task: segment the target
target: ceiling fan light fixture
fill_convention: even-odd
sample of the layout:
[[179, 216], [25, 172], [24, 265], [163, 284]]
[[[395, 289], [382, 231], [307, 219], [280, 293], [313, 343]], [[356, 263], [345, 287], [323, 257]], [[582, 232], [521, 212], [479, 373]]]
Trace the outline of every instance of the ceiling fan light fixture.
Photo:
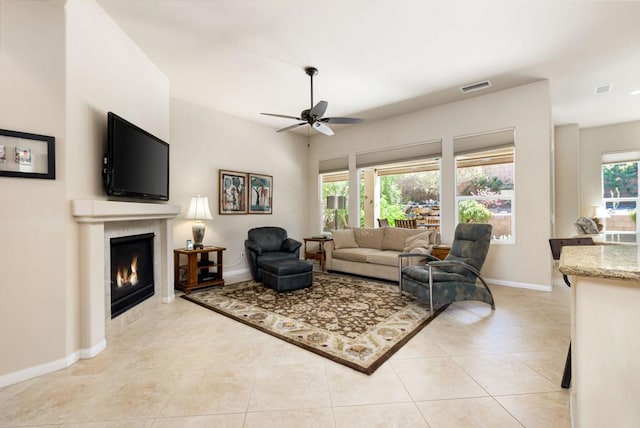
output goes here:
[[485, 89], [490, 88], [492, 85], [490, 80], [484, 80], [486, 81], [482, 81], [467, 85], [459, 88], [460, 90], [463, 94], [471, 92], [473, 92]]
[[324, 123], [316, 121], [312, 125], [312, 126], [315, 130], [328, 136], [334, 135], [334, 133], [331, 128], [324, 124]]

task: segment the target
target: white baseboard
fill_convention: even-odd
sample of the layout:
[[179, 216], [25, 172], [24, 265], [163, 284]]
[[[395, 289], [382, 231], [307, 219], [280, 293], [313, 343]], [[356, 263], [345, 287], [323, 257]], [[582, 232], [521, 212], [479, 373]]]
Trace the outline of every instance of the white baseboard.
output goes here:
[[104, 339], [94, 346], [90, 348], [84, 348], [79, 350], [78, 352], [80, 359], [86, 359], [93, 358], [106, 349], [107, 345], [106, 339]]
[[14, 384], [49, 373], [62, 369], [67, 367], [67, 358], [61, 358], [61, 359], [51, 362], [21, 370], [4, 375], [0, 377], [0, 388]]
[[245, 274], [250, 272], [248, 267], [244, 267], [246, 268], [242, 268], [234, 270], [225, 270], [224, 272], [224, 276], [228, 276], [230, 277]]
[[77, 352], [71, 355], [51, 362], [9, 373], [0, 377], [0, 388], [21, 382], [27, 380], [65, 368], [77, 361], [78, 359]]
[[27, 368], [0, 376], [0, 388], [11, 385], [63, 369], [69, 367], [81, 359], [93, 358], [106, 348], [106, 340], [102, 340], [101, 342], [89, 349], [82, 349], [54, 361]]
[[491, 285], [493, 284], [495, 285], [511, 287], [528, 289], [532, 290], [550, 292], [552, 291], [552, 285], [546, 285], [526, 283], [521, 282], [509, 281], [502, 280], [489, 278], [484, 278], [487, 283]]

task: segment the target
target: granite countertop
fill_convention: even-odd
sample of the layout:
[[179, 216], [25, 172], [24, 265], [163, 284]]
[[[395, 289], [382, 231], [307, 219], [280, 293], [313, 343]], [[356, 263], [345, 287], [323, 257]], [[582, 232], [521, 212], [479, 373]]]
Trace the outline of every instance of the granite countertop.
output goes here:
[[634, 245], [595, 245], [591, 246], [564, 246], [562, 250], [559, 267], [560, 272], [567, 275], [573, 275], [587, 277], [598, 277], [612, 279], [640, 281], [640, 264], [638, 246]]

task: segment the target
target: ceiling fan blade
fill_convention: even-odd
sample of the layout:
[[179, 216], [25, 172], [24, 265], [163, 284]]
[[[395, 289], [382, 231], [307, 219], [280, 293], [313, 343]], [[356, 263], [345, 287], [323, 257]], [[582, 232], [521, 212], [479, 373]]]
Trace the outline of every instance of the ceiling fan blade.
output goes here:
[[261, 113], [262, 115], [266, 115], [271, 116], [285, 118], [297, 120], [303, 120], [299, 117], [291, 116], [287, 115], [277, 114], [265, 113]]
[[308, 124], [317, 131], [325, 135], [330, 136], [334, 135], [333, 131], [326, 123], [341, 124], [352, 124], [364, 122], [365, 119], [344, 117], [335, 117], [323, 118], [328, 106], [328, 101], [320, 100], [317, 104], [313, 105], [313, 78], [319, 71], [314, 67], [305, 67], [305, 73], [311, 78], [311, 108], [303, 110], [298, 117], [287, 115], [268, 113], [260, 113], [263, 115], [291, 119], [301, 122], [275, 131], [280, 132], [286, 131]]
[[287, 131], [294, 128], [307, 124], [307, 122], [302, 122], [300, 123], [299, 123], [292, 125], [286, 127], [278, 130], [275, 132], [280, 132]]
[[317, 131], [328, 136], [330, 136], [334, 135], [334, 133], [331, 129], [331, 128], [326, 125], [325, 124], [318, 121], [317, 121], [312, 124], [313, 128]]
[[323, 116], [326, 111], [328, 106], [328, 102], [324, 101], [320, 101], [310, 110], [310, 115], [312, 118], [319, 119]]
[[360, 123], [364, 122], [364, 119], [359, 118], [339, 117], [330, 117], [328, 118], [324, 118], [320, 119], [322, 123], [323, 122], [325, 123], [340, 124], [345, 124]]

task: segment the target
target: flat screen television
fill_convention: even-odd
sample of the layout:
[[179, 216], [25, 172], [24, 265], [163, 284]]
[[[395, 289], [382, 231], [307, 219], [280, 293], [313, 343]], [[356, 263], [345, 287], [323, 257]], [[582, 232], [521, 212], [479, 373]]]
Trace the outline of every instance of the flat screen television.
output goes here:
[[107, 195], [126, 198], [130, 198], [165, 201], [169, 200], [169, 144], [113, 113], [108, 112], [108, 123], [107, 152], [104, 159], [103, 177]]

